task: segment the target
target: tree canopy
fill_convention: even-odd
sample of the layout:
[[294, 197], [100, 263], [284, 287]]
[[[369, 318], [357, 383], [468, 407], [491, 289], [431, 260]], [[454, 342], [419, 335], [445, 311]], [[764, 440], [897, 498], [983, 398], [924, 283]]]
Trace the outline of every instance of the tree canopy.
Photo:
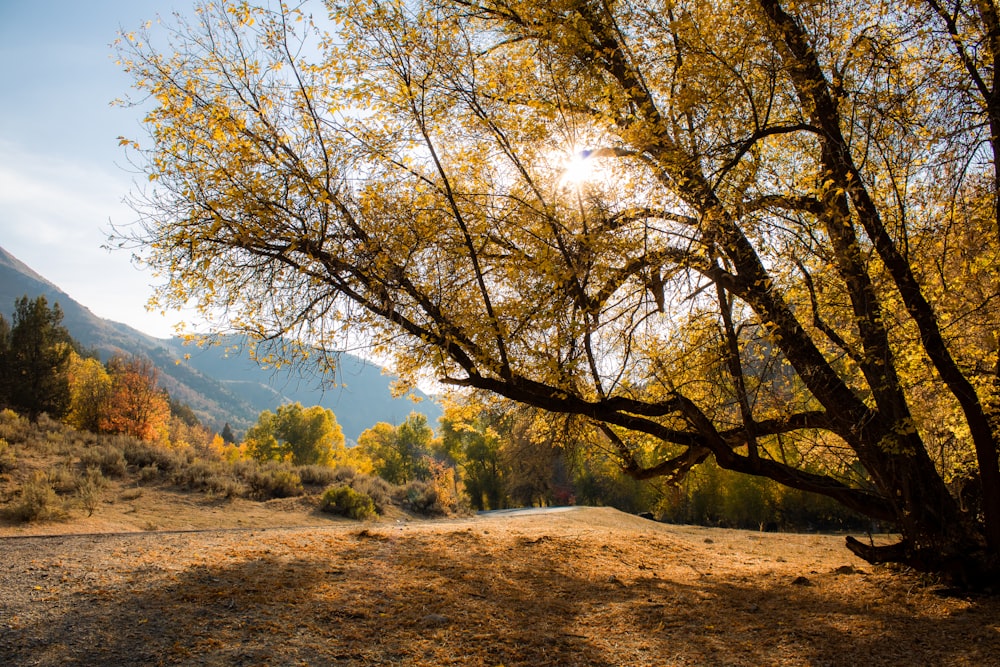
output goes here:
[[290, 403], [278, 407], [276, 414], [266, 410], [260, 414], [257, 423], [246, 432], [247, 451], [252, 458], [262, 461], [275, 460], [287, 460], [296, 465], [327, 465], [333, 462], [344, 449], [344, 436], [333, 412], [321, 406], [304, 407], [299, 403]]
[[384, 422], [379, 422], [359, 435], [358, 446], [361, 452], [371, 460], [374, 473], [391, 483], [403, 485], [415, 480], [425, 481], [431, 478], [431, 444], [434, 434], [423, 414], [413, 412], [400, 425], [394, 425]]
[[1000, 25], [993, 2], [725, 0], [721, 2], [609, 0], [350, 0], [326, 5], [332, 20], [312, 23], [305, 6], [261, 8], [242, 2], [214, 2], [171, 28], [169, 45], [150, 46], [150, 35], [126, 34], [120, 44], [121, 63], [153, 105], [145, 121], [149, 139], [128, 140], [150, 183], [133, 198], [140, 224], [119, 233], [163, 276], [160, 305], [196, 303], [222, 326], [263, 337], [288, 335], [328, 349], [363, 340], [381, 354], [395, 354], [396, 370], [413, 381], [426, 373], [451, 386], [496, 394], [564, 416], [563, 427], [609, 448], [632, 476], [677, 479], [711, 457], [723, 469], [770, 478], [793, 488], [822, 494], [872, 518], [895, 522], [903, 539], [885, 548], [849, 541], [849, 548], [872, 562], [898, 561], [977, 585], [1000, 574], [1000, 360], [996, 335], [1000, 231], [1000, 89], [997, 85]]

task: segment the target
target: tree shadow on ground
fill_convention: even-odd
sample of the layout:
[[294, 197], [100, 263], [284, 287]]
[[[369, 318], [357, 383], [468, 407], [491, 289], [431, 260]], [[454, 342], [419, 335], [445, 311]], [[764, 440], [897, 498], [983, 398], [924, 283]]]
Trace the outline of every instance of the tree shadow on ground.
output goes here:
[[318, 537], [309, 548], [282, 551], [263, 544], [211, 563], [176, 569], [150, 565], [127, 572], [116, 588], [80, 589], [56, 600], [37, 621], [8, 635], [0, 647], [0, 662], [5, 664], [172, 665], [390, 665], [771, 665], [988, 664], [1000, 654], [1000, 602], [983, 597], [962, 613], [942, 616], [920, 612], [902, 585], [880, 581], [856, 582], [849, 597], [835, 584], [860, 574], [815, 573], [809, 583], [766, 574], [753, 579], [693, 573], [689, 578], [659, 576], [655, 554], [564, 538], [492, 537], [469, 530], [435, 535], [415, 535], [375, 529]]

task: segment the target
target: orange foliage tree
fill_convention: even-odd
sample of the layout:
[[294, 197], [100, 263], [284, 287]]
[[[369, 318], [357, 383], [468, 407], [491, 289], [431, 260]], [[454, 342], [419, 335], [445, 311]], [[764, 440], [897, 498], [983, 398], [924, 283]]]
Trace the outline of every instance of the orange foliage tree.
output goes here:
[[145, 440], [156, 440], [165, 436], [170, 417], [169, 401], [166, 392], [158, 386], [158, 370], [149, 360], [136, 357], [127, 358], [116, 355], [107, 364], [111, 384], [100, 420], [100, 431], [125, 434]]

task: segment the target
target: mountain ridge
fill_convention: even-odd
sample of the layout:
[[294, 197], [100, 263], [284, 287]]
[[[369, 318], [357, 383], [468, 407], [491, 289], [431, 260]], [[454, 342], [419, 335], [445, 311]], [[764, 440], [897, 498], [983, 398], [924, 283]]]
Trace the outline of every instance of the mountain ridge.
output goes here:
[[189, 405], [206, 426], [220, 432], [226, 422], [240, 432], [252, 425], [262, 410], [275, 410], [280, 404], [297, 401], [306, 406], [320, 405], [333, 411], [347, 439], [355, 441], [362, 431], [381, 421], [400, 424], [412, 410], [424, 413], [433, 426], [442, 412], [429, 396], [416, 389], [412, 394], [422, 400], [418, 404], [407, 398], [392, 398], [390, 387], [391, 380], [377, 364], [347, 353], [338, 354], [337, 378], [326, 378], [315, 364], [307, 362], [278, 370], [261, 366], [249, 358], [248, 349], [238, 338], [224, 337], [222, 345], [203, 347], [188, 345], [179, 337], [164, 339], [156, 338], [124, 324], [99, 317], [0, 246], [0, 312], [10, 319], [16, 298], [45, 296], [50, 305], [58, 303], [63, 312], [63, 323], [72, 336], [86, 348], [95, 350], [104, 361], [115, 354], [134, 355], [149, 358], [159, 370], [162, 385], [173, 398]]

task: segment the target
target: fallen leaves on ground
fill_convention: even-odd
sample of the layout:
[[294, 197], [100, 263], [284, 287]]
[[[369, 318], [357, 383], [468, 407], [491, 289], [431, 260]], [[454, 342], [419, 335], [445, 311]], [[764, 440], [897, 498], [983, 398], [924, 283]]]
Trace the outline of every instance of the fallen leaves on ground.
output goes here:
[[872, 567], [855, 559], [835, 536], [769, 534], [662, 525], [601, 508], [565, 512], [485, 517], [433, 522], [342, 524], [305, 528], [15, 538], [1, 539], [0, 664], [187, 665], [799, 665], [995, 664], [1000, 648], [1000, 601], [993, 597], [944, 597], [924, 579]]

